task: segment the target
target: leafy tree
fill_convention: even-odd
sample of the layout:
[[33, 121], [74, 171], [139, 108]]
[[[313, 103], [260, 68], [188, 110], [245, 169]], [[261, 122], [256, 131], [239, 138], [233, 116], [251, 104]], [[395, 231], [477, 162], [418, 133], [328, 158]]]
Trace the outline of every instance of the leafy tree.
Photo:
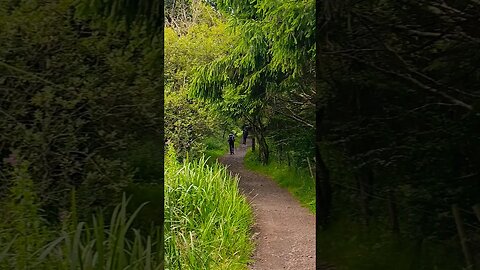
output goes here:
[[194, 1], [191, 5], [191, 15], [182, 22], [177, 21], [177, 25], [184, 25], [185, 29], [174, 26], [167, 26], [165, 30], [165, 129], [166, 141], [174, 146], [181, 158], [188, 153], [192, 154], [201, 152], [203, 148], [202, 142], [206, 136], [212, 136], [221, 130], [224, 119], [221, 114], [217, 112], [215, 107], [190, 97], [188, 90], [192, 77], [197, 66], [204, 65], [227, 54], [234, 38], [227, 33], [225, 23], [221, 17], [210, 7], [199, 1]]
[[[314, 32], [313, 1], [290, 2], [286, 3], [266, 1], [258, 1], [248, 4], [238, 1], [218, 1], [216, 6], [228, 16], [233, 33], [239, 37], [233, 50], [228, 55], [198, 69], [193, 80], [191, 88], [195, 95], [205, 99], [219, 101], [224, 112], [234, 119], [243, 119], [248, 122], [258, 140], [260, 148], [260, 156], [263, 162], [268, 162], [269, 152], [266, 136], [272, 113], [272, 108], [268, 105], [277, 97], [292, 97], [297, 88], [291, 86], [302, 83], [299, 78], [303, 79], [304, 88], [313, 88], [312, 81], [304, 78], [313, 78]], [[292, 118], [298, 120], [298, 116], [293, 115]]]

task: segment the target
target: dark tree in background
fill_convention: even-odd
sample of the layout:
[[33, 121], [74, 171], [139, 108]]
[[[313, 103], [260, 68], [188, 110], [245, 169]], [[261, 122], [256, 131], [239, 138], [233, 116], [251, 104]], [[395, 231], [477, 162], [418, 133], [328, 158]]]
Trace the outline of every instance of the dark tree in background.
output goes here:
[[[480, 102], [480, 4], [476, 1], [321, 1], [317, 15], [317, 89], [319, 97], [317, 108], [317, 132], [321, 132], [320, 152], [333, 176], [334, 195], [355, 198], [355, 211], [367, 225], [370, 219], [390, 215], [393, 230], [398, 231], [398, 227], [413, 236], [428, 237], [432, 236], [447, 237], [455, 229], [450, 206], [455, 203], [468, 208], [479, 202], [480, 192]], [[387, 204], [391, 206], [400, 205], [398, 212]]]

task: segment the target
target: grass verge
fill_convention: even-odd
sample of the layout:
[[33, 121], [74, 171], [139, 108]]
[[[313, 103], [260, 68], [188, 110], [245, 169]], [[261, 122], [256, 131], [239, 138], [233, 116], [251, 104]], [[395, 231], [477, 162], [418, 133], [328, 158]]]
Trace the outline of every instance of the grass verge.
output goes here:
[[308, 208], [313, 214], [316, 211], [315, 206], [315, 183], [307, 169], [290, 167], [275, 160], [271, 160], [268, 165], [262, 165], [255, 154], [249, 150], [245, 157], [245, 166], [249, 169], [271, 177], [282, 187], [288, 189], [291, 194], [300, 201], [303, 206]]
[[250, 229], [253, 223], [253, 216], [252, 211], [246, 200], [238, 191], [238, 179], [232, 178], [225, 168], [218, 164], [208, 165], [203, 157], [195, 161], [186, 161], [179, 163], [176, 159], [173, 151], [169, 151], [165, 165], [165, 254], [167, 269], [232, 269], [246, 269], [253, 249], [253, 242], [250, 235]]

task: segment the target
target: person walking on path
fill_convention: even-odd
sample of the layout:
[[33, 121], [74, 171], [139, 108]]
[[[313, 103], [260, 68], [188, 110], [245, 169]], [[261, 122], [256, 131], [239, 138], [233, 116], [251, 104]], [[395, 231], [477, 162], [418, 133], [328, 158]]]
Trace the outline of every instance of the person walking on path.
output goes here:
[[234, 153], [234, 145], [235, 137], [233, 133], [230, 133], [228, 139], [228, 141], [230, 149], [230, 155], [233, 155]]
[[243, 129], [243, 144], [246, 145], [246, 141], [248, 136], [248, 127], [246, 124]]

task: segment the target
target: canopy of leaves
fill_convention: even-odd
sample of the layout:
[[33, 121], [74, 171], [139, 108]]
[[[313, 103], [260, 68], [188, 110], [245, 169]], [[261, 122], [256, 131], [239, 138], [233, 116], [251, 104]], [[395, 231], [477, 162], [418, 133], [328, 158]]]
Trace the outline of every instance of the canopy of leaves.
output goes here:
[[[272, 131], [268, 125], [275, 122], [277, 118], [293, 122], [291, 131], [299, 125], [313, 129], [314, 68], [313, 64], [315, 53], [314, 30], [315, 32], [314, 1], [285, 2], [281, 1], [257, 1], [246, 3], [239, 1], [215, 1], [216, 6], [228, 19], [229, 29], [233, 35], [238, 37], [231, 51], [226, 55], [196, 69], [190, 89], [195, 96], [215, 102], [225, 114], [237, 120], [242, 120], [252, 126], [256, 135], [262, 140], [267, 133], [276, 134], [282, 131], [282, 127], [277, 126]], [[293, 105], [306, 101], [306, 106], [298, 107]], [[260, 143], [261, 151], [269, 151]], [[283, 116], [277, 117], [280, 112]]]

